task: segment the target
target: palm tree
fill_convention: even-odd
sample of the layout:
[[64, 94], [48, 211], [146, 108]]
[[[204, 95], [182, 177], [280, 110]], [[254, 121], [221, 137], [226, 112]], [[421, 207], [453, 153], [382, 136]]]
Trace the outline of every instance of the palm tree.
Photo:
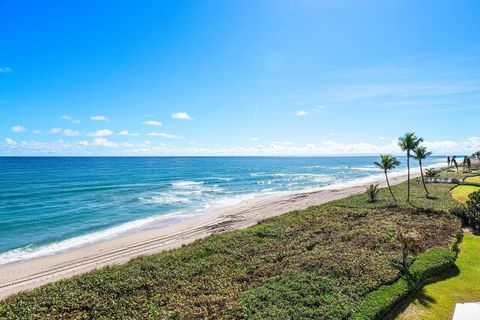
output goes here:
[[419, 163], [420, 171], [423, 185], [427, 195], [428, 197], [429, 193], [429, 192], [426, 186], [426, 185], [423, 172], [422, 164], [422, 160], [426, 159], [428, 157], [433, 153], [431, 152], [427, 152], [427, 148], [423, 146], [418, 146], [413, 150], [414, 152], [413, 156]]
[[411, 152], [424, 140], [421, 138], [417, 138], [413, 132], [412, 133], [408, 132], [404, 136], [399, 138], [399, 145], [402, 150], [407, 152], [407, 186], [407, 202], [409, 202], [410, 198], [410, 169], [409, 160], [411, 156]]
[[373, 203], [377, 201], [377, 196], [379, 191], [378, 184], [370, 184], [369, 187], [365, 188], [367, 189], [367, 193], [369, 200], [370, 203]]
[[400, 162], [394, 157], [390, 155], [380, 155], [382, 161], [378, 162], [374, 162], [374, 164], [383, 170], [385, 174], [387, 185], [394, 201], [396, 202], [396, 199], [389, 183], [388, 174], [388, 170], [393, 170], [396, 166], [400, 165]]

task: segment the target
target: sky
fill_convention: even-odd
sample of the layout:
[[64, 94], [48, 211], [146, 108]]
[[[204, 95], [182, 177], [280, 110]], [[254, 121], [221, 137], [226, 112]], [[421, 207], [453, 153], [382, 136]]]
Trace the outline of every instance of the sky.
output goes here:
[[48, 1], [0, 0], [0, 155], [361, 155], [400, 152], [396, 141], [404, 132], [413, 131], [425, 139], [425, 145], [437, 154], [468, 154], [480, 149], [480, 2], [467, 0], [383, 1], [344, 0], [200, 1], [107, 1]]

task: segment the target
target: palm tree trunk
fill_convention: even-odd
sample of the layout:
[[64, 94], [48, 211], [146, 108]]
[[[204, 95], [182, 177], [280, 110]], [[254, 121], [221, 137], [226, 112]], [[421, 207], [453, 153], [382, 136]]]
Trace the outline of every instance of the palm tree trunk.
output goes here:
[[394, 199], [395, 203], [397, 201], [391, 188], [391, 186], [390, 186], [388, 177], [387, 170], [383, 171], [385, 172], [385, 174], [387, 185], [391, 194], [393, 199]]
[[426, 186], [425, 180], [424, 177], [422, 165], [422, 161], [420, 160], [419, 159], [419, 163], [421, 175], [423, 185], [427, 195], [428, 197], [429, 193], [429, 192]]
[[408, 149], [407, 154], [407, 202], [409, 202], [410, 198], [410, 167], [409, 162], [410, 156], [410, 152]]

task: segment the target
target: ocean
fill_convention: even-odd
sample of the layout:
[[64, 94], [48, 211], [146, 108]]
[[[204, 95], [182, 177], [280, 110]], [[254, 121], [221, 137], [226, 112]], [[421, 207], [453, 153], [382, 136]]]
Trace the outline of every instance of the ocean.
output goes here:
[[[137, 230], [165, 226], [218, 208], [235, 204], [245, 199], [261, 195], [317, 189], [383, 174], [373, 164], [379, 157], [0, 157], [0, 264], [4, 264], [56, 253]], [[432, 157], [424, 164], [429, 165], [445, 160], [438, 157]], [[398, 157], [402, 164], [396, 171], [405, 170], [406, 158]], [[412, 166], [416, 168], [417, 164], [412, 158]]]

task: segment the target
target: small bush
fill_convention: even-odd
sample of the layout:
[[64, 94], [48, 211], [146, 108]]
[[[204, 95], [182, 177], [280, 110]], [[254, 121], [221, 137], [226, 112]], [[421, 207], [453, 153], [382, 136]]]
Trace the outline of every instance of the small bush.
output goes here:
[[477, 191], [472, 193], [468, 196], [467, 205], [467, 213], [470, 225], [476, 229], [480, 228], [479, 227], [480, 221], [480, 191]]
[[372, 184], [367, 188], [367, 192], [368, 198], [370, 203], [373, 203], [377, 201], [377, 196], [379, 191], [378, 184]]
[[426, 169], [425, 172], [426, 177], [433, 178], [437, 176], [438, 174], [439, 176], [440, 171], [432, 168], [433, 169]]

